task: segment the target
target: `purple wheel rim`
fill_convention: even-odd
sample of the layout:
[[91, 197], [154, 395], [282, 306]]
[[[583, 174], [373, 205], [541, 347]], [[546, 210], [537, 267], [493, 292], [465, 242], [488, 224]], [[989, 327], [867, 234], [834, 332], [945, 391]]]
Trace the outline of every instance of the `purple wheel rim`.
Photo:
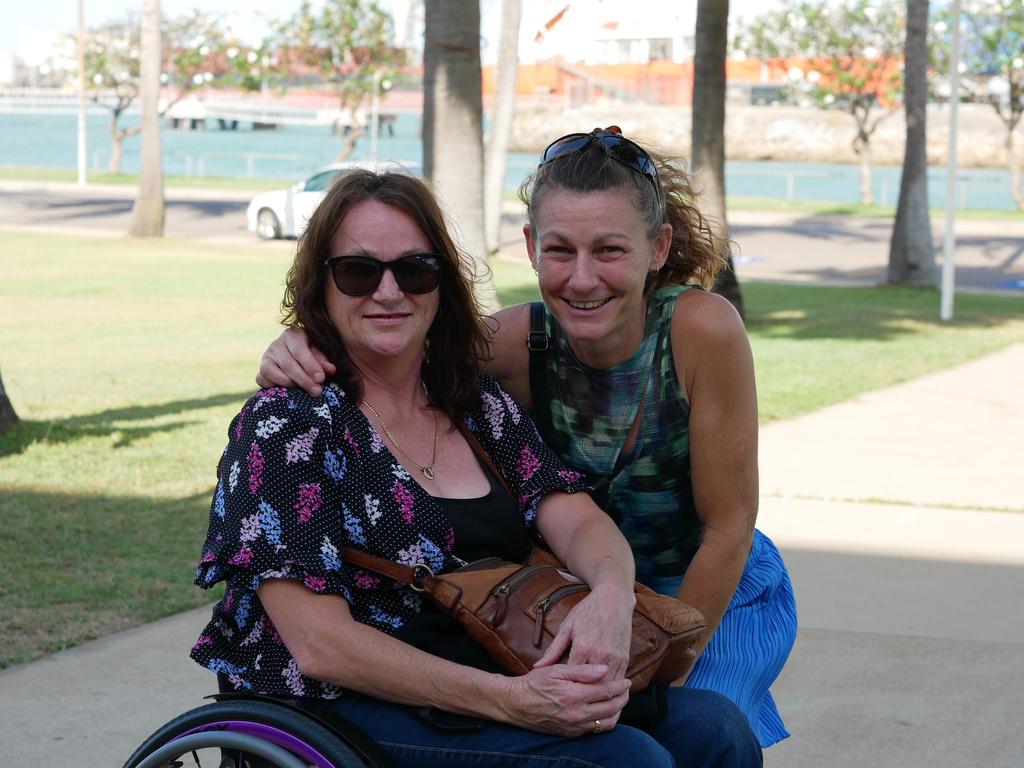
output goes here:
[[175, 737], [176, 740], [192, 734], [210, 731], [228, 731], [245, 734], [266, 740], [290, 751], [318, 768], [337, 768], [331, 762], [312, 746], [292, 734], [267, 724], [250, 721], [225, 720], [205, 724], [189, 730]]

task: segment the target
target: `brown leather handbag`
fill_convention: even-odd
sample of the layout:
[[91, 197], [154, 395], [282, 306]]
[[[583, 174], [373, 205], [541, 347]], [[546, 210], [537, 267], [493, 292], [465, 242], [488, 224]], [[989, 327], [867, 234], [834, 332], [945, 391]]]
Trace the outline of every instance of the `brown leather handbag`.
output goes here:
[[[346, 561], [409, 585], [415, 590], [425, 592], [444, 613], [454, 617], [501, 668], [514, 675], [526, 674], [547, 649], [570, 610], [590, 593], [588, 586], [565, 571], [549, 551], [525, 565], [489, 557], [448, 573], [435, 575], [426, 565], [404, 566], [347, 546], [342, 552]], [[669, 683], [687, 675], [695, 662], [694, 646], [706, 627], [703, 616], [697, 609], [636, 583], [631, 643], [626, 676], [632, 681], [631, 692], [641, 691], [652, 683]]]

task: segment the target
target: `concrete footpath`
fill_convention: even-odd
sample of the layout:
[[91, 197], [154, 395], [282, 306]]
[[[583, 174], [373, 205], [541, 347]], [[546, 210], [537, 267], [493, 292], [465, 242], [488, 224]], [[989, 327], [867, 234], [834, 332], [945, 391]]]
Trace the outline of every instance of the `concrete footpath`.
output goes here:
[[[766, 428], [761, 433], [762, 506], [759, 526], [779, 544], [790, 566], [799, 602], [801, 628], [796, 647], [773, 692], [794, 737], [766, 751], [768, 768], [884, 768], [893, 766], [1024, 768], [1024, 487], [1024, 398], [1024, 343], [991, 356]], [[175, 715], [198, 704], [213, 688], [211, 677], [188, 660], [186, 651], [209, 615], [205, 607], [0, 672], [0, 751], [5, 765], [119, 766], [147, 734]]]

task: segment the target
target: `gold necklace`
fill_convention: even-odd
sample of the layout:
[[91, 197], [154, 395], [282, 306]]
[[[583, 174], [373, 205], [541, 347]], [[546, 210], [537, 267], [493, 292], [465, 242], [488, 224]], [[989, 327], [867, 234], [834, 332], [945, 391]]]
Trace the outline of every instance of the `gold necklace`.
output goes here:
[[[383, 420], [375, 408], [364, 397], [363, 402], [378, 420], [386, 435], [398, 451], [429, 479], [434, 479], [434, 474], [433, 469], [436, 462], [437, 446], [439, 430], [439, 420], [436, 411], [434, 411], [435, 428], [433, 442], [433, 450], [430, 464], [424, 466], [415, 461], [400, 445], [392, 434]], [[426, 385], [421, 380], [421, 383], [425, 396], [427, 395]]]

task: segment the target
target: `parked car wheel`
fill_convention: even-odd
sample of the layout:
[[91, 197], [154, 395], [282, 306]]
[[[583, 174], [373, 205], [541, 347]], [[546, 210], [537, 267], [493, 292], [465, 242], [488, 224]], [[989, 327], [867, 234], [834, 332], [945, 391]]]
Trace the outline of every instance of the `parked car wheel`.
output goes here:
[[279, 239], [281, 236], [281, 226], [277, 216], [272, 210], [265, 208], [259, 211], [257, 219], [257, 233], [263, 239], [268, 240]]

